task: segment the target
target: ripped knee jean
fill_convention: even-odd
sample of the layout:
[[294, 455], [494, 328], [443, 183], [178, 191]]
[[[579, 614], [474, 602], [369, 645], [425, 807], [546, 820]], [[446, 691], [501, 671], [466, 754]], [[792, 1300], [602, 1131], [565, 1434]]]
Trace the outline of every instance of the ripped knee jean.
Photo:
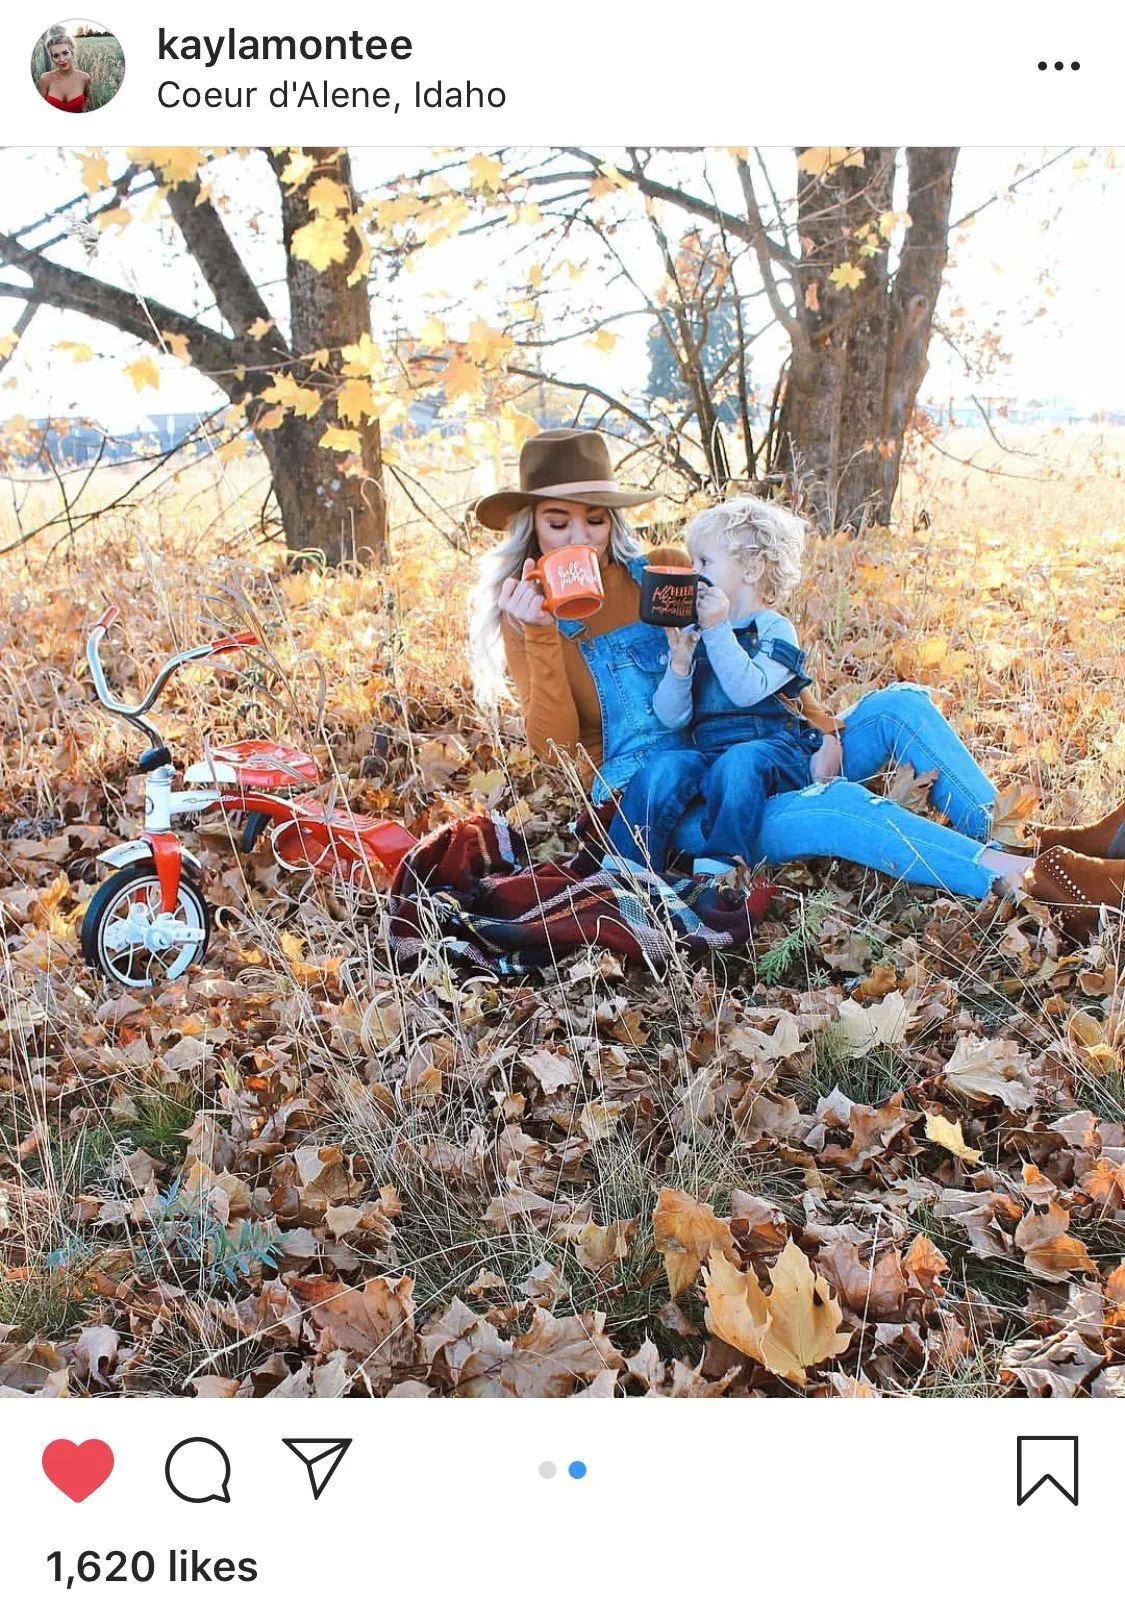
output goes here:
[[843, 778], [860, 785], [891, 763], [911, 765], [916, 773], [937, 771], [931, 794], [932, 802], [947, 818], [951, 829], [981, 843], [990, 839], [996, 790], [922, 685], [900, 683], [866, 694], [843, 715]]
[[773, 797], [766, 804], [758, 843], [762, 857], [773, 865], [821, 856], [852, 861], [902, 881], [931, 885], [952, 894], [982, 899], [995, 883], [995, 874], [980, 863], [988, 844], [917, 815], [845, 778], [839, 778]]

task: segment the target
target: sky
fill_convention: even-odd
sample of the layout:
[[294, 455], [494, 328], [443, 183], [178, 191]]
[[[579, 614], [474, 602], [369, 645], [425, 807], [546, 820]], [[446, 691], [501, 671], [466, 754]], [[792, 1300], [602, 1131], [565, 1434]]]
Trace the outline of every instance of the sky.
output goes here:
[[[978, 395], [1008, 396], [1021, 403], [1061, 400], [1081, 412], [1125, 409], [1125, 323], [1115, 306], [1125, 200], [1125, 174], [1107, 151], [1070, 154], [1021, 189], [987, 207], [969, 228], [956, 232], [938, 319], [960, 326], [952, 313], [962, 305], [977, 332], [994, 326], [1012, 359], [990, 377], [967, 376], [959, 358], [935, 335], [922, 401], [936, 406]], [[164, 359], [160, 391], [137, 394], [120, 368], [139, 353], [137, 344], [72, 313], [43, 309], [0, 377], [0, 416], [88, 415], [113, 431], [128, 431], [153, 411], [210, 412], [219, 401], [216, 392], [200, 375]], [[499, 287], [527, 268], [518, 227], [455, 240], [419, 255], [416, 269], [379, 291], [375, 316], [415, 328], [442, 303], [451, 283], [464, 293], [466, 325], [472, 314], [488, 318]], [[103, 234], [92, 268], [188, 311], [204, 301], [170, 219]], [[0, 227], [20, 227], [80, 192], [73, 152], [10, 148], [0, 154]], [[955, 178], [953, 216], [957, 219], [1004, 189], [1018, 172], [1040, 165], [1049, 153], [1039, 149], [963, 149]], [[254, 215], [270, 208], [272, 180], [229, 158], [228, 188], [241, 220], [254, 226], [255, 268], [266, 282], [283, 272], [280, 249]], [[612, 389], [643, 388], [646, 373], [645, 330], [639, 320], [620, 324], [623, 334], [611, 356], [581, 348], [573, 354], [583, 376]], [[355, 175], [361, 188], [428, 163], [429, 152], [382, 148], [353, 152]], [[768, 386], [783, 348], [776, 332], [756, 347], [755, 376]], [[67, 340], [93, 345], [100, 354], [80, 365], [52, 347]], [[14, 324], [22, 304], [0, 297], [0, 334]], [[79, 241], [70, 239], [59, 258], [83, 269], [88, 264]], [[781, 181], [793, 169], [790, 150], [769, 155]], [[714, 159], [718, 185], [733, 177], [733, 165], [720, 153]], [[637, 270], [659, 278], [659, 262], [640, 251]], [[280, 289], [266, 287], [266, 299], [281, 308]], [[5, 268], [0, 281], [17, 282], [19, 275]]]

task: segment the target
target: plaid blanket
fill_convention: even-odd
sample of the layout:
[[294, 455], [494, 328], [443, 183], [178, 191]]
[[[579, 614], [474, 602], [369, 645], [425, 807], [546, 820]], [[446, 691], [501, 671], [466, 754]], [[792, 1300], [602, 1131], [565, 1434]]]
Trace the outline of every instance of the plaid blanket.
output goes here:
[[448, 955], [494, 975], [517, 975], [540, 969], [576, 952], [599, 948], [662, 965], [677, 947], [690, 953], [732, 950], [748, 944], [775, 891], [770, 883], [756, 880], [745, 894], [698, 878], [667, 878], [639, 869], [625, 876], [601, 868], [602, 848], [585, 845], [572, 858], [532, 866], [523, 837], [512, 832], [500, 816], [491, 813], [449, 824], [420, 842], [399, 864], [389, 895], [389, 948], [394, 961], [406, 968], [440, 945]]

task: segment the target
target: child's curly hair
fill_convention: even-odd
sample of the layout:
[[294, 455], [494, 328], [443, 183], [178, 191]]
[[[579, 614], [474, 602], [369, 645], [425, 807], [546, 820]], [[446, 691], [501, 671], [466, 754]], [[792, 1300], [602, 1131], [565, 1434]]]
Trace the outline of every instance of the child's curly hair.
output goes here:
[[689, 551], [694, 555], [700, 541], [714, 536], [741, 559], [761, 552], [764, 558], [764, 570], [761, 585], [763, 598], [774, 604], [782, 602], [797, 586], [801, 576], [801, 562], [808, 523], [774, 502], [744, 495], [730, 499], [697, 514], [686, 527], [686, 540]]

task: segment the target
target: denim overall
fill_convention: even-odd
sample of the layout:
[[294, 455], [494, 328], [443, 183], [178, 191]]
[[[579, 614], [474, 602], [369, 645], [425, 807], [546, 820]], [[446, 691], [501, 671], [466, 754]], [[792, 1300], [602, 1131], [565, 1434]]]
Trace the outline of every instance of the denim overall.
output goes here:
[[[809, 756], [823, 744], [822, 734], [785, 705], [777, 692], [747, 708], [736, 708], [726, 695], [703, 647], [697, 648], [693, 677], [693, 732], [695, 747], [706, 753], [719, 752], [741, 743], [792, 735]], [[813, 682], [803, 671], [805, 652], [783, 639], [773, 639], [768, 646], [769, 657], [791, 670], [792, 676], [784, 687], [787, 697], [795, 698]], [[756, 623], [752, 621], [734, 630], [741, 647], [753, 658], [761, 652]]]
[[[699, 648], [694, 662], [692, 740], [687, 750], [653, 750], [628, 784], [608, 836], [614, 852], [633, 862], [663, 870], [672, 836], [695, 800], [703, 799], [696, 854], [723, 860], [755, 860], [758, 832], [766, 803], [772, 794], [804, 787], [809, 781], [809, 758], [823, 743], [823, 735], [787, 706], [777, 692], [746, 709], [734, 705], [722, 687], [704, 648]], [[804, 652], [784, 640], [771, 640], [765, 649], [791, 674], [783, 688], [790, 695], [797, 694], [812, 681], [803, 673]], [[741, 647], [752, 657], [762, 650], [753, 620], [735, 631]]]
[[[586, 625], [580, 620], [559, 620], [557, 625], [563, 636], [574, 638], [592, 676], [602, 712], [603, 759], [590, 794], [595, 804], [607, 799], [614, 790], [623, 789], [655, 752], [691, 748], [690, 730], [666, 730], [652, 710], [652, 700], [668, 663], [668, 645], [662, 630], [639, 621], [596, 637], [582, 638]], [[638, 586], [648, 560], [644, 555], [628, 560], [627, 569]]]

